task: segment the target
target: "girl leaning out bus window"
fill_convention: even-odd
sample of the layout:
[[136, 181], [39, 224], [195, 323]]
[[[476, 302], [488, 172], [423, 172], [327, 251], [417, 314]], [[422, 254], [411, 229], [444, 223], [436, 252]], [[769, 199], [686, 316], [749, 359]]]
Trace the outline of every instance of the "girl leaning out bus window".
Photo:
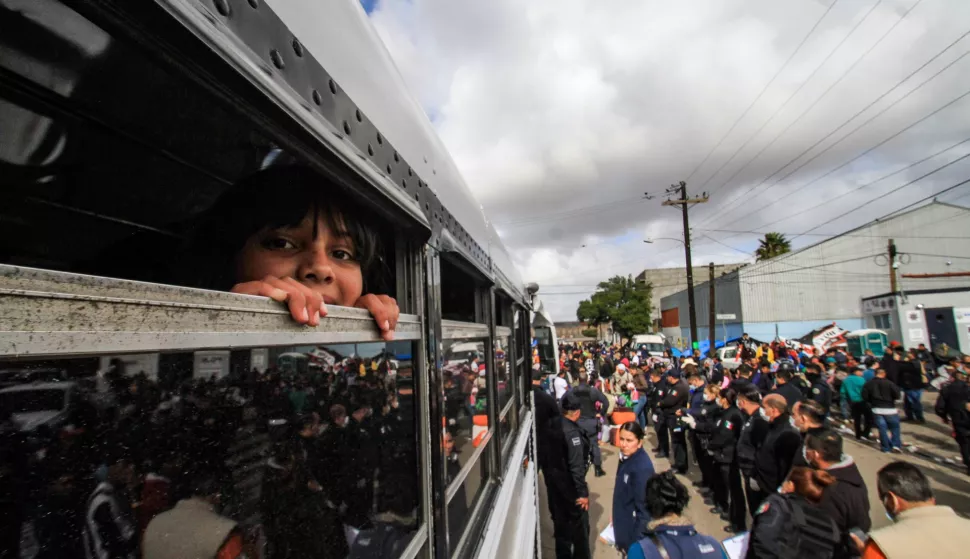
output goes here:
[[198, 287], [269, 297], [287, 305], [291, 315], [299, 323], [317, 327], [330, 305], [365, 308], [372, 314], [385, 341], [392, 341], [399, 314], [398, 304], [391, 296], [369, 293], [379, 287], [385, 274], [377, 229], [366, 217], [365, 210], [307, 167], [289, 164], [268, 167], [240, 181], [220, 197], [195, 226], [188, 252], [185, 283]]

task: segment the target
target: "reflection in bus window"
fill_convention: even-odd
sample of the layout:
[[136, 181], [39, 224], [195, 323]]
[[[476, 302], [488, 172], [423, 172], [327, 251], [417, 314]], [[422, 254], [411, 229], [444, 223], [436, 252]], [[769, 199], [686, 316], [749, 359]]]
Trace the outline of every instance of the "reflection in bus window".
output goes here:
[[488, 422], [487, 381], [484, 349], [486, 344], [485, 340], [446, 340], [444, 344], [443, 386], [445, 403], [444, 408], [445, 415], [444, 422], [447, 431], [453, 436], [459, 463], [463, 466], [481, 443], [489, 427]]
[[504, 337], [496, 337], [494, 348], [494, 357], [496, 370], [498, 402], [498, 411], [504, 410], [507, 404], [512, 396], [514, 388], [512, 380], [512, 365], [508, 360], [509, 356], [509, 336]]
[[[23, 542], [20, 557], [72, 559], [85, 557], [87, 550], [102, 549], [104, 557], [215, 557], [220, 547], [237, 546], [251, 557], [267, 558], [397, 556], [403, 551], [420, 522], [420, 485], [411, 342], [274, 347], [232, 351], [234, 366], [226, 375], [210, 375], [211, 364], [189, 353], [155, 354], [153, 374], [127, 369], [122, 359], [111, 356], [44, 361], [45, 368], [58, 361], [71, 381], [16, 384], [0, 390], [0, 459], [5, 485], [5, 526]], [[30, 369], [31, 361], [0, 362], [0, 369]], [[0, 557], [14, 549], [4, 540]]]

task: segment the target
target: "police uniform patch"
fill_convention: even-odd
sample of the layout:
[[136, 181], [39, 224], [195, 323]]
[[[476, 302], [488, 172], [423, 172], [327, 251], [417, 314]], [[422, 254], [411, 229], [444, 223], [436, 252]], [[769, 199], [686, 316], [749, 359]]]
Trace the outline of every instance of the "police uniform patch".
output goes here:
[[579, 437], [575, 437], [571, 439], [573, 446], [580, 446], [581, 444], [581, 440]]
[[702, 409], [701, 411], [701, 415], [706, 415], [708, 410], [706, 409]]
[[674, 391], [671, 391], [671, 395], [674, 396], [678, 395], [676, 390], [672, 390]]
[[733, 430], [733, 424], [729, 421], [725, 420], [724, 422], [724, 426], [729, 430]]
[[813, 388], [813, 393], [815, 394], [819, 394], [820, 392], [821, 391], [817, 388]]
[[770, 503], [766, 502], [764, 502], [757, 510], [754, 515], [759, 515], [769, 510], [770, 506]]

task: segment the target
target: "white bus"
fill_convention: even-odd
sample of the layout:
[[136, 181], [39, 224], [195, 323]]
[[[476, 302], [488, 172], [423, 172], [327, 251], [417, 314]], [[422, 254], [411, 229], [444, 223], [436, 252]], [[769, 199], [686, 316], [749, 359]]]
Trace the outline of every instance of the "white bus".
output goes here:
[[[56, 366], [73, 374], [95, 374], [102, 356], [157, 354], [157, 378], [110, 379], [111, 389], [132, 406], [152, 406], [121, 427], [110, 415], [77, 414], [86, 438], [111, 433], [112, 441], [85, 440], [86, 448], [128, 449], [73, 463], [75, 480], [89, 479], [110, 462], [130, 460], [138, 477], [153, 473], [177, 452], [196, 452], [190, 441], [205, 441], [206, 461], [185, 457], [200, 468], [223, 463], [232, 475], [222, 514], [236, 522], [250, 556], [450, 558], [534, 557], [537, 552], [536, 480], [531, 403], [530, 298], [511, 259], [421, 108], [408, 91], [361, 7], [354, 0], [34, 0], [0, 11], [0, 159], [0, 369]], [[260, 296], [234, 294], [245, 250], [290, 250], [292, 243], [263, 233], [300, 224], [312, 215], [314, 243], [321, 215], [370, 243], [373, 259], [360, 275], [366, 293], [393, 297], [401, 310], [393, 341], [384, 341], [368, 310], [331, 305], [315, 327], [296, 322], [286, 305]], [[337, 460], [328, 468], [299, 452], [295, 426], [317, 415], [327, 422], [347, 406], [367, 406], [391, 435], [353, 423], [373, 440], [367, 460]], [[276, 357], [305, 347], [334, 347], [349, 358], [326, 364], [327, 373], [306, 378], [314, 398], [280, 372]], [[467, 402], [444, 367], [450, 347], [469, 344], [485, 348], [475, 402]], [[287, 212], [294, 184], [252, 180], [282, 166], [312, 177], [312, 214]], [[190, 414], [169, 414], [188, 405], [219, 415], [220, 443], [181, 422]], [[289, 504], [272, 487], [280, 469], [312, 477]], [[217, 378], [192, 378], [195, 352], [226, 352]], [[176, 448], [136, 422], [141, 416], [185, 432]], [[387, 378], [387, 362], [372, 355], [394, 355], [412, 383], [404, 389]], [[22, 521], [44, 545], [34, 514], [46, 508], [30, 506]], [[310, 523], [288, 521], [297, 506], [315, 510]], [[237, 205], [222, 224], [211, 220], [227, 198]], [[554, 332], [543, 336], [555, 363]], [[279, 412], [292, 413], [293, 422], [278, 421]], [[239, 234], [246, 244], [226, 241]]]

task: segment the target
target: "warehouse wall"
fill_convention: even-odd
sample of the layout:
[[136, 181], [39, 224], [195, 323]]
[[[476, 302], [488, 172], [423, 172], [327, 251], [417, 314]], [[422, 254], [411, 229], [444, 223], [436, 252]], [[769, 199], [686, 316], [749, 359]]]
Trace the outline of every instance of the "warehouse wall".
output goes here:
[[[888, 265], [886, 256], [888, 240], [894, 238], [902, 260], [899, 273], [936, 273], [965, 269], [970, 263], [970, 210], [942, 203], [933, 203], [882, 221], [878, 221], [835, 238], [768, 261], [754, 264], [739, 270], [741, 299], [746, 324], [828, 321], [837, 321], [841, 324], [848, 319], [862, 319], [860, 298], [890, 291]], [[967, 285], [967, 278], [920, 280], [900, 279], [902, 289], [940, 288]]]

